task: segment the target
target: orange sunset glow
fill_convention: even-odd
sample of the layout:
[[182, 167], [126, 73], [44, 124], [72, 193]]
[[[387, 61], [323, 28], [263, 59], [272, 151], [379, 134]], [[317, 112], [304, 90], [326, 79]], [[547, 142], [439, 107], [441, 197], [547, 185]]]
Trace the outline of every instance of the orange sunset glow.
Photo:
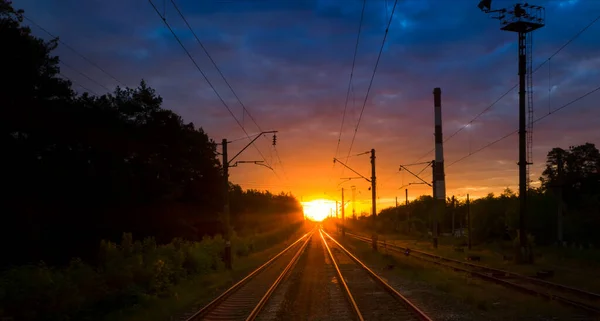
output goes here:
[[306, 218], [315, 221], [321, 221], [328, 217], [332, 212], [335, 213], [335, 202], [330, 200], [322, 199], [319, 199], [307, 202], [302, 202], [303, 209], [305, 214]]
[[[361, 10], [359, 2], [331, 1], [321, 7], [307, 20], [305, 13], [308, 8], [296, 8], [297, 1], [260, 2], [275, 4], [273, 20], [265, 19], [262, 11], [243, 7], [230, 12], [232, 6], [215, 1], [208, 12], [218, 12], [217, 18], [190, 9], [189, 18], [199, 22], [209, 18], [215, 37], [202, 39], [223, 74], [223, 78], [195, 42], [185, 43], [211, 82], [207, 82], [150, 7], [141, 12], [129, 4], [118, 12], [128, 12], [127, 20], [144, 21], [138, 44], [127, 31], [105, 38], [124, 45], [104, 60], [130, 86], [143, 77], [164, 99], [163, 107], [177, 112], [186, 121], [200, 127], [217, 143], [227, 138], [229, 158], [244, 150], [232, 163], [244, 161], [229, 170], [230, 181], [246, 189], [268, 190], [273, 193], [287, 192], [304, 201], [308, 216], [318, 220], [329, 213], [320, 199], [340, 201], [343, 187], [346, 201], [351, 201], [353, 185], [356, 213], [371, 213], [370, 183], [332, 160], [337, 157], [362, 176], [371, 179], [371, 166], [368, 154], [356, 155], [376, 149], [377, 210], [404, 203], [407, 189], [409, 201], [432, 193], [432, 189], [406, 171], [399, 171], [399, 166], [434, 160], [434, 113], [433, 88], [440, 87], [446, 196], [478, 198], [507, 189], [518, 190], [518, 138], [516, 132], [518, 125], [518, 87], [506, 93], [517, 82], [517, 36], [499, 30], [469, 1], [441, 1], [424, 17], [421, 1], [399, 2], [401, 16], [391, 23], [384, 48], [381, 43], [390, 9], [383, 1], [366, 1], [367, 17], [358, 44], [356, 30]], [[600, 70], [598, 28], [582, 34], [567, 47], [561, 48], [572, 35], [578, 32], [595, 11], [580, 5], [566, 6], [555, 4], [546, 8], [548, 21], [562, 21], [566, 17], [577, 17], [578, 23], [554, 23], [536, 32], [535, 60], [543, 61], [552, 55], [552, 70], [547, 63], [533, 75], [535, 110], [535, 121], [530, 175], [533, 187], [537, 187], [549, 151], [555, 147], [565, 148], [587, 142], [600, 144], [600, 112], [594, 106], [598, 93], [581, 98], [564, 108], [560, 108], [594, 88], [598, 81], [590, 78], [593, 70]], [[61, 36], [75, 43], [91, 41], [78, 30], [64, 27]], [[77, 10], [90, 10], [83, 14], [59, 13], [70, 19], [95, 13], [106, 8], [85, 2]], [[425, 181], [432, 183], [432, 170], [421, 164], [407, 167]], [[41, 25], [52, 25], [53, 20], [44, 20], [45, 11], [31, 4], [26, 9], [38, 15]], [[342, 18], [330, 19], [328, 5], [344, 13]], [[263, 131], [276, 131], [276, 143], [271, 134], [264, 134], [246, 149], [247, 144]], [[76, 74], [67, 75], [87, 86], [96, 86]], [[65, 50], [64, 61], [79, 58]], [[440, 24], [433, 32], [429, 19]], [[184, 27], [181, 38], [191, 37]], [[454, 10], [450, 20], [445, 6]], [[129, 30], [125, 26], [106, 30]], [[90, 33], [105, 29], [95, 26]], [[115, 86], [107, 76], [107, 86]], [[232, 20], [244, 26], [232, 25]]]

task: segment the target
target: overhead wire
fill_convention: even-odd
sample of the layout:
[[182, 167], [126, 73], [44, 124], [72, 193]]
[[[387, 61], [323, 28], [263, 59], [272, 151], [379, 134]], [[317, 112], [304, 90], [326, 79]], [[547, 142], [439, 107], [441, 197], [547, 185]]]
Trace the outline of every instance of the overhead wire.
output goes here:
[[387, 26], [385, 32], [382, 42], [374, 68], [365, 97], [358, 120], [357, 124], [355, 128], [348, 152], [348, 156], [351, 153], [356, 136], [357, 132], [359, 128], [369, 95], [377, 70], [381, 57], [385, 44], [391, 23], [394, 15], [398, 0], [395, 0]]
[[[63, 46], [76, 54], [84, 60], [96, 68], [115, 81], [123, 86], [125, 86], [122, 82], [110, 73], [96, 63], [68, 44], [63, 41], [57, 36], [48, 31], [48, 30], [36, 22], [32, 19], [24, 15], [23, 14], [23, 18], [28, 21], [47, 34], [53, 38], [57, 39], [58, 42]], [[105, 88], [107, 87], [101, 86]]]
[[348, 85], [344, 106], [344, 109], [340, 128], [338, 138], [336, 149], [334, 157], [338, 156], [339, 149], [341, 141], [341, 137], [343, 132], [343, 128], [345, 121], [350, 94], [352, 87], [352, 83], [356, 60], [359, 44], [362, 26], [363, 25], [364, 15], [366, 4], [366, 0], [363, 0], [363, 2], [360, 19], [354, 51], [352, 65]]
[[[224, 75], [212, 56], [199, 38], [196, 33], [191, 26], [183, 13], [176, 4], [174, 0], [170, 0], [173, 6], [192, 34], [196, 41], [200, 46], [211, 62], [214, 67], [217, 71], [227, 86], [241, 106], [243, 111], [243, 115], [246, 114], [251, 120], [255, 125], [260, 132], [263, 131], [244, 103], [241, 100], [238, 95]], [[283, 172], [286, 177], [282, 162], [275, 146], [276, 156]]]
[[61, 60], [60, 63], [62, 65], [72, 70], [80, 75], [85, 78], [89, 80], [100, 87], [101, 87], [107, 91], [107, 92], [111, 92], [111, 90], [94, 79], [90, 77], [90, 76], [75, 68]]
[[[167, 21], [164, 15], [160, 13], [160, 12], [152, 0], [148, 0], [152, 7], [176, 40], [185, 52], [196, 68], [201, 74], [226, 109], [249, 139], [251, 139], [249, 134], [237, 118], [231, 109], [218, 92], [212, 83], [205, 74], [200, 67], [189, 51], [185, 46], [181, 40], [174, 31], [170, 25]], [[262, 158], [265, 163], [269, 164], [265, 157], [258, 147], [253, 143], [252, 145], [258, 152]], [[279, 175], [272, 169], [271, 170], [279, 179]]]
[[[578, 97], [546, 114], [534, 120], [533, 123], [536, 123], [557, 112], [592, 94], [600, 90], [600, 86], [599, 86]], [[503, 140], [517, 133], [519, 130], [515, 130], [510, 132], [503, 136], [493, 141], [470, 153], [454, 161], [445, 167], [447, 168], [475, 154]]]
[[[239, 141], [248, 139], [248, 136], [243, 136], [245, 137], [241, 137], [231, 140], [229, 140], [228, 143], [232, 143], [237, 142]], [[259, 135], [260, 134], [251, 134], [253, 135], [249, 135], [249, 137], [255, 137]]]
[[94, 94], [94, 95], [98, 96], [98, 94], [94, 91], [85, 86], [84, 86], [78, 82], [77, 82], [73, 80], [67, 76], [60, 72], [59, 71], [59, 75], [63, 78], [69, 81], [79, 87], [90, 93]]
[[[454, 132], [449, 136], [443, 140], [444, 143], [448, 141], [454, 137], [459, 133], [468, 127], [476, 120], [492, 108], [501, 100], [507, 95], [519, 86], [516, 84], [504, 93], [491, 104], [484, 109], [480, 112], [472, 119], [467, 123], [462, 126]], [[536, 72], [553, 58], [577, 38], [598, 21], [600, 20], [600, 15], [599, 15], [583, 28], [574, 35], [564, 44], [559, 48], [544, 61], [537, 66], [532, 72], [533, 75]], [[417, 161], [422, 159], [431, 153], [435, 150], [435, 147], [416, 160]]]

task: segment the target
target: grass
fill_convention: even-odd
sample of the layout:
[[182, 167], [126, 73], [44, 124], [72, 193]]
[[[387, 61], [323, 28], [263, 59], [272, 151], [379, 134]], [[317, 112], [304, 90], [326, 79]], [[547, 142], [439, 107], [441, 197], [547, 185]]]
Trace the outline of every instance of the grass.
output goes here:
[[528, 265], [515, 264], [513, 260], [505, 260], [502, 255], [513, 256], [511, 243], [490, 243], [474, 245], [470, 251], [464, 246], [464, 253], [455, 251], [455, 246], [461, 241], [450, 237], [440, 237], [438, 249], [434, 249], [430, 239], [417, 239], [410, 240], [404, 235], [380, 235], [380, 239], [396, 245], [424, 251], [459, 260], [465, 260], [467, 255], [476, 255], [481, 257], [479, 264], [526, 275], [533, 276], [540, 270], [554, 270], [554, 275], [549, 281], [587, 290], [596, 293], [600, 293], [600, 278], [588, 278], [600, 269], [600, 250], [582, 250], [570, 248], [544, 247], [534, 247], [535, 259], [534, 264]]
[[[501, 286], [446, 269], [435, 266], [391, 252], [385, 253], [372, 251], [369, 244], [348, 238], [341, 242], [369, 266], [383, 271], [385, 267], [394, 266], [390, 272], [398, 277], [430, 286], [442, 294], [438, 299], [449, 296], [468, 306], [477, 314], [496, 319], [508, 318], [533, 319], [542, 315], [547, 316], [567, 318], [578, 312], [573, 311], [556, 303], [547, 301], [507, 289]], [[436, 300], [435, 298], [427, 298], [427, 301]]]
[[185, 313], [196, 310], [208, 303], [229, 287], [247, 275], [270, 258], [278, 253], [302, 235], [307, 232], [310, 227], [305, 225], [286, 239], [269, 248], [235, 260], [233, 271], [219, 271], [194, 277], [174, 287], [173, 296], [162, 298], [151, 299], [137, 306], [124, 310], [114, 312], [107, 315], [103, 320], [110, 321], [153, 321], [176, 320]]

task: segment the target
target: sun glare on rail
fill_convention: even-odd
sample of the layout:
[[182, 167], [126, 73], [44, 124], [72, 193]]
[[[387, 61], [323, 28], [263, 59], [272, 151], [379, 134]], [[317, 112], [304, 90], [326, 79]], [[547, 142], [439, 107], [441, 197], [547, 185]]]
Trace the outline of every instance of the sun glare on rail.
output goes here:
[[319, 199], [307, 202], [302, 202], [304, 213], [307, 218], [311, 220], [317, 221], [321, 221], [328, 217], [332, 212], [335, 212], [335, 205], [334, 201], [322, 199]]

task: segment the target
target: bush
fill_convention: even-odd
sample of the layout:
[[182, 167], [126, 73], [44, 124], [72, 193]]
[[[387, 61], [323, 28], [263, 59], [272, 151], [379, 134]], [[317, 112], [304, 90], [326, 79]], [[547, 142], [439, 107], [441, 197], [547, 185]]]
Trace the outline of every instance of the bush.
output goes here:
[[[14, 267], [0, 273], [0, 317], [11, 317], [15, 320], [23, 321], [44, 320], [99, 320], [108, 313], [142, 304], [150, 299], [172, 295], [173, 286], [193, 276], [213, 272], [225, 268], [221, 257], [225, 243], [220, 234], [212, 238], [206, 236], [199, 242], [192, 242], [181, 239], [174, 239], [170, 244], [158, 245], [153, 238], [134, 241], [131, 233], [124, 233], [120, 244], [104, 241], [100, 243], [98, 264], [94, 267], [76, 258], [65, 268], [54, 268], [43, 264]], [[284, 239], [298, 229], [303, 223], [297, 223], [272, 232], [241, 238], [234, 234], [231, 238], [235, 253], [238, 257], [248, 255], [252, 252], [263, 250]]]

